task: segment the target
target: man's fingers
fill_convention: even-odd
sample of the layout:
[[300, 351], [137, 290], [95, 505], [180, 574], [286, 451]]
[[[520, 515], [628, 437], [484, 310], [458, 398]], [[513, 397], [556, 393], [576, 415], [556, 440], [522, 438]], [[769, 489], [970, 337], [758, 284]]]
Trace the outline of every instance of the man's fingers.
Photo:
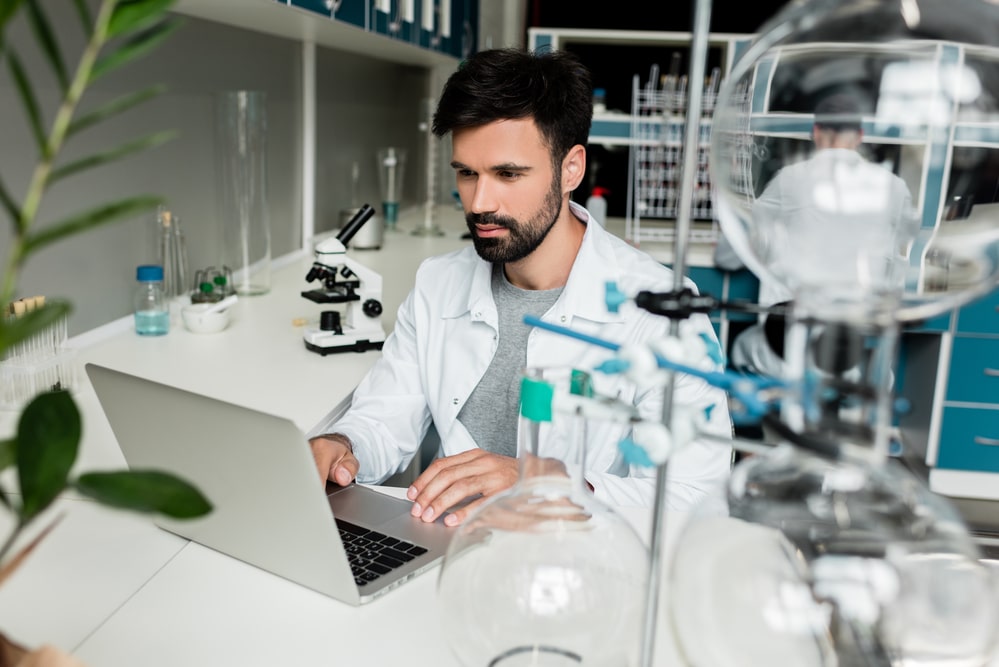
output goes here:
[[[426, 521], [433, 521], [444, 512], [473, 496], [490, 496], [511, 486], [517, 479], [517, 463], [516, 459], [477, 450], [438, 460], [423, 473], [407, 494], [414, 502], [411, 514]], [[467, 514], [467, 509], [458, 519]]]
[[359, 463], [346, 442], [338, 437], [334, 438], [321, 436], [310, 440], [310, 446], [319, 472], [323, 481], [330, 480], [345, 487], [355, 478], [359, 468]]

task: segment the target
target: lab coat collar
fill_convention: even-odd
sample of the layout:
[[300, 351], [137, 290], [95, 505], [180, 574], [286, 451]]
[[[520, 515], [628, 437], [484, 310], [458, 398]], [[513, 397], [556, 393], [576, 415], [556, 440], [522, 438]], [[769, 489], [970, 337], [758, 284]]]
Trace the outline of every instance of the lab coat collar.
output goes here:
[[[595, 222], [585, 208], [570, 200], [570, 211], [579, 219], [587, 223], [583, 239], [563, 293], [550, 312], [558, 322], [569, 323], [575, 316], [598, 322], [612, 322], [621, 320], [620, 315], [608, 311], [605, 300], [606, 281], [620, 282], [621, 272], [613, 245], [615, 240], [611, 233]], [[496, 326], [496, 309], [492, 298], [491, 281], [492, 263], [482, 260], [471, 247], [459, 252], [456, 260], [473, 262], [469, 268], [473, 277], [464, 291], [458, 285], [454, 285], [453, 297], [442, 310], [443, 317], [452, 318], [470, 314], [474, 321], [484, 321]]]

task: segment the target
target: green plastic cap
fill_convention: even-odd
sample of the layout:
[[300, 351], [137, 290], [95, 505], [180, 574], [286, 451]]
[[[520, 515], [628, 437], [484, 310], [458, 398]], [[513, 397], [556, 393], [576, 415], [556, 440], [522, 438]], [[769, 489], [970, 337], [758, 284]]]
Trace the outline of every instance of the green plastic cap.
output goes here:
[[552, 385], [540, 379], [524, 377], [521, 382], [521, 414], [524, 418], [539, 422], [552, 422], [552, 404], [554, 393], [554, 389]]

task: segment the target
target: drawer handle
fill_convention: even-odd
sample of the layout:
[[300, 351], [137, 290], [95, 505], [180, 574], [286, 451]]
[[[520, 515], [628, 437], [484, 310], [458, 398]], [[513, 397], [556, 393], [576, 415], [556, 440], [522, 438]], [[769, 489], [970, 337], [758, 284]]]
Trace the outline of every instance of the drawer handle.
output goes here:
[[991, 377], [999, 377], [999, 369], [991, 368], [984, 368], [984, 375]]
[[974, 443], [980, 445], [995, 446], [999, 446], [999, 439], [994, 438], [990, 438], [979, 436], [974, 436]]

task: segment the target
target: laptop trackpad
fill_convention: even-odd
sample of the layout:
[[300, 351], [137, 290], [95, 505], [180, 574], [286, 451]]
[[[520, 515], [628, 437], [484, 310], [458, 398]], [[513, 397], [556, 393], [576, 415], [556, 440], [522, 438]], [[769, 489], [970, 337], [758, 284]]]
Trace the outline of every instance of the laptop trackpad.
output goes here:
[[397, 498], [360, 486], [353, 484], [345, 488], [334, 490], [332, 486], [328, 487], [328, 499], [335, 517], [354, 523], [359, 523], [371, 527], [377, 526], [400, 516], [408, 514], [412, 504], [411, 501]]

